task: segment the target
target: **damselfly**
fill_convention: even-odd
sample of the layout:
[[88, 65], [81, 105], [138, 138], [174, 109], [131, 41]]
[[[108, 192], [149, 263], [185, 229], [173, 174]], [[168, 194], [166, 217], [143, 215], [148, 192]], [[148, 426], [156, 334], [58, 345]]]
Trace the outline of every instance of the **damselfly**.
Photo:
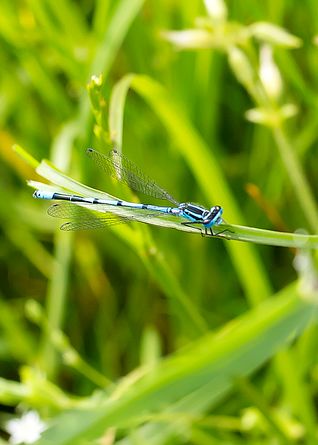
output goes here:
[[107, 155], [102, 154], [91, 148], [87, 148], [87, 154], [96, 164], [102, 170], [112, 177], [125, 184], [132, 190], [160, 199], [166, 200], [174, 205], [169, 207], [138, 203], [115, 199], [104, 199], [93, 197], [86, 197], [63, 193], [40, 190], [36, 190], [33, 195], [36, 198], [50, 200], [68, 201], [63, 203], [53, 204], [48, 210], [48, 214], [52, 216], [70, 220], [61, 226], [61, 230], [74, 230], [99, 228], [135, 220], [142, 222], [147, 222], [154, 218], [170, 215], [174, 217], [179, 217], [180, 224], [191, 227], [195, 226], [204, 235], [215, 235], [212, 228], [222, 222], [223, 209], [219, 206], [213, 206], [209, 210], [196, 204], [186, 202], [180, 203], [174, 199], [171, 195], [147, 176], [131, 161], [114, 149]]

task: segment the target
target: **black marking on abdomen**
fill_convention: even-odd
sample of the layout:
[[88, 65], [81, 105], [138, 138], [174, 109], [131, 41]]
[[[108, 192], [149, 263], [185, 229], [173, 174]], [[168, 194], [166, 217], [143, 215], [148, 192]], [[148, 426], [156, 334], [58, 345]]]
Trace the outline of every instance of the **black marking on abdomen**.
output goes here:
[[122, 201], [117, 201], [116, 204], [118, 206], [122, 206]]
[[[58, 193], [54, 193], [52, 197], [54, 199], [60, 200], [71, 201], [73, 200], [75, 196], [71, 195], [69, 195]], [[79, 198], [78, 196], [77, 198]]]

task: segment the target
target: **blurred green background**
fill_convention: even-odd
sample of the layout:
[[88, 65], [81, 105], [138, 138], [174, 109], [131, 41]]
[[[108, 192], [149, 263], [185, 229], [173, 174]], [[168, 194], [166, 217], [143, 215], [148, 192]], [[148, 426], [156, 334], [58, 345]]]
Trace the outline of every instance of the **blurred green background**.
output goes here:
[[[93, 187], [119, 195], [119, 189], [84, 156], [88, 145], [106, 153], [117, 136], [107, 134], [108, 107], [115, 87], [129, 72], [149, 77], [136, 77], [124, 105], [123, 152], [180, 201], [193, 201], [207, 206], [224, 205], [224, 218], [231, 223], [291, 232], [300, 228], [314, 234], [317, 221], [313, 203], [317, 197], [317, 83], [318, 49], [314, 39], [318, 31], [317, 3], [313, 0], [227, 1], [229, 33], [233, 33], [233, 47], [241, 48], [257, 74], [262, 45], [273, 43], [251, 39], [244, 43], [235, 40], [234, 22], [243, 28], [255, 22], [268, 22], [282, 27], [301, 39], [302, 46], [273, 44], [273, 62], [281, 74], [282, 90], [278, 97], [271, 98], [269, 109], [278, 111], [285, 104], [295, 104], [299, 114], [274, 127], [263, 121], [260, 125], [247, 121], [245, 114], [248, 109], [264, 107], [228, 61], [230, 54], [226, 34], [221, 34], [221, 44], [211, 48], [180, 51], [165, 38], [161, 31], [193, 29], [199, 17], [209, 17], [202, 1], [163, 0], [156, 2], [137, 0], [29, 1], [2, 0], [0, 22], [1, 99], [0, 104], [0, 180], [2, 195], [0, 206], [1, 233], [0, 248], [0, 376], [8, 381], [37, 382], [36, 375], [25, 377], [32, 370], [38, 370], [63, 391], [74, 396], [91, 397], [95, 388], [126, 375], [142, 364], [156, 362], [209, 331], [216, 331], [279, 291], [288, 289], [297, 278], [293, 263], [295, 250], [217, 240], [154, 227], [124, 226], [102, 231], [70, 233], [59, 232], [58, 223], [46, 215], [47, 204], [34, 200], [26, 179], [40, 180], [32, 167], [12, 150], [12, 144], [19, 144], [38, 160], [47, 158], [68, 175]], [[269, 361], [248, 381], [234, 387], [213, 409], [205, 408], [204, 415], [219, 416], [215, 422], [192, 430], [192, 420], [184, 419], [177, 437], [161, 438], [157, 443], [318, 443], [316, 428], [316, 409], [318, 374], [316, 328], [310, 326], [299, 340], [305, 346], [293, 345], [290, 355]], [[51, 406], [37, 394], [34, 383], [33, 396], [29, 399], [5, 386], [0, 392], [3, 423], [19, 405], [23, 409], [35, 408], [48, 418], [64, 409], [57, 401]], [[281, 151], [286, 145], [295, 157], [308, 189], [295, 188]], [[91, 105], [87, 85], [92, 76], [102, 74], [104, 81], [98, 104]], [[295, 350], [300, 351], [306, 367], [299, 369]], [[51, 336], [62, 332], [66, 335], [63, 341]], [[295, 385], [307, 390], [295, 394]], [[75, 349], [82, 358], [74, 360]], [[302, 195], [308, 206], [301, 207]], [[296, 409], [301, 406], [303, 417]]]

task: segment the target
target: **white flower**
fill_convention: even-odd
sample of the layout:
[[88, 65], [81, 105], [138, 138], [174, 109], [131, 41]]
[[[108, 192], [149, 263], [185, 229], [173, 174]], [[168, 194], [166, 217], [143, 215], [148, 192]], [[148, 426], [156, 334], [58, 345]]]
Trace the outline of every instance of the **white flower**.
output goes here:
[[244, 51], [237, 47], [233, 46], [228, 48], [228, 61], [230, 66], [238, 80], [241, 83], [250, 91], [254, 90], [255, 80], [255, 75], [253, 67], [249, 59], [246, 55]]
[[162, 37], [169, 41], [177, 47], [181, 49], [191, 49], [210, 48], [212, 45], [211, 33], [209, 31], [201, 29], [186, 29], [188, 30], [176, 31], [162, 31]]
[[39, 439], [41, 434], [46, 428], [45, 423], [41, 421], [40, 417], [36, 411], [30, 411], [24, 414], [23, 414], [21, 418], [9, 420], [6, 425], [6, 429], [10, 436], [9, 442], [12, 444], [19, 444], [24, 443], [28, 444], [33, 443]]
[[269, 97], [275, 100], [279, 99], [282, 91], [282, 81], [280, 73], [278, 68], [274, 61], [271, 46], [265, 44], [261, 46], [260, 53], [260, 64], [259, 75], [265, 90]]
[[301, 39], [291, 34], [283, 28], [268, 22], [255, 22], [249, 26], [249, 30], [252, 36], [259, 40], [270, 44], [284, 47], [289, 48], [299, 48], [302, 44]]
[[227, 8], [223, 0], [204, 0], [205, 6], [209, 15], [212, 19], [216, 21], [223, 22], [226, 20], [227, 16]]

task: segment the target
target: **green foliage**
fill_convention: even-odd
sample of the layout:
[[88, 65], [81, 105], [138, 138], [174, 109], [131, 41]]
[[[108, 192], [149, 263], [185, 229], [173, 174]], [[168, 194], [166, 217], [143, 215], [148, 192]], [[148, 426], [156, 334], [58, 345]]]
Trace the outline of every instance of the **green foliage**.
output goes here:
[[[141, 0], [54, 2], [50, 0], [24, 2], [3, 0], [0, 20], [1, 74], [0, 140], [2, 200], [0, 207], [1, 231], [0, 358], [1, 362], [0, 391], [2, 443], [6, 443], [5, 421], [29, 410], [37, 410], [48, 427], [37, 444], [95, 444], [101, 436], [104, 443], [133, 444], [317, 444], [317, 415], [315, 409], [317, 393], [317, 250], [318, 238], [316, 136], [318, 124], [316, 106], [317, 39], [311, 32], [316, 27], [315, 2], [198, 1], [184, 2], [145, 2]], [[34, 186], [46, 178], [49, 189], [64, 189], [87, 196], [119, 196], [129, 200], [137, 197], [92, 169], [84, 153], [88, 145], [106, 153], [113, 143], [180, 200], [223, 205], [229, 233], [226, 240], [197, 236], [191, 233], [136, 223], [116, 226], [105, 231], [64, 233], [46, 213], [47, 204], [33, 200], [26, 179]]]

